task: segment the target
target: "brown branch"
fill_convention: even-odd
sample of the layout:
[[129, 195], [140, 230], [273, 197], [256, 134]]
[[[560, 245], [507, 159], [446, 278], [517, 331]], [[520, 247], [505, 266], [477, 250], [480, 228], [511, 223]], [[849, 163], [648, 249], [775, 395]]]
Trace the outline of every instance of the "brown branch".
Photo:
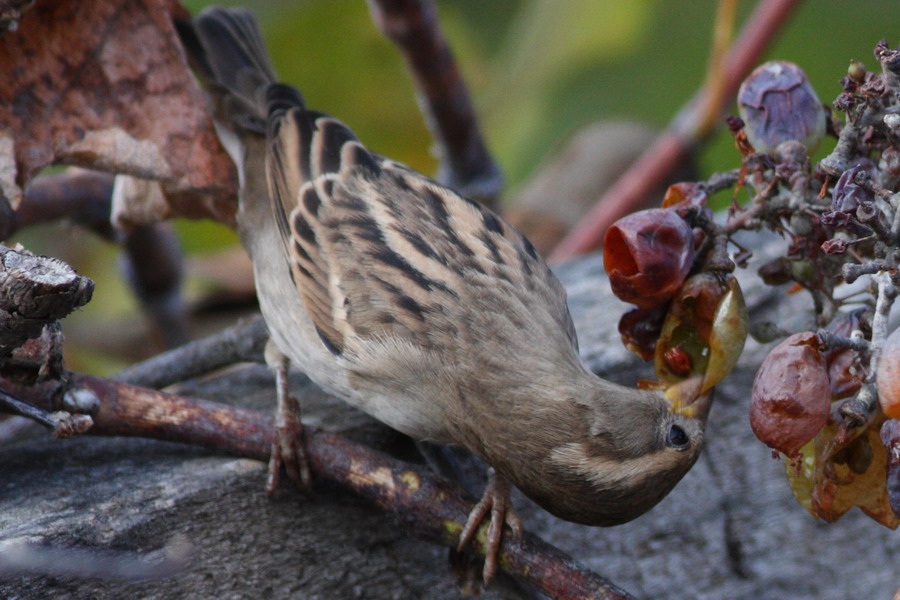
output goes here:
[[[709, 115], [716, 115], [734, 98], [740, 84], [789, 17], [800, 0], [762, 0], [735, 41], [721, 71], [724, 81], [707, 81], [707, 85], [686, 104], [656, 141], [601, 198], [580, 224], [555, 249], [550, 257], [551, 262], [559, 262], [600, 248], [604, 234], [613, 222], [640, 207], [649, 192], [658, 187], [673, 167], [699, 143], [710, 135], [717, 120]], [[718, 98], [718, 102], [712, 102], [709, 98]]]
[[435, 138], [437, 156], [440, 161], [438, 181], [494, 208], [502, 186], [502, 175], [490, 155], [477, 124], [477, 120], [467, 88], [438, 22], [436, 6], [433, 0], [369, 0], [369, 6], [374, 20], [382, 32], [398, 46], [411, 72], [420, 97], [426, 121]]
[[[92, 415], [94, 425], [88, 432], [95, 435], [145, 437], [198, 445], [221, 452], [263, 460], [268, 459], [274, 432], [272, 418], [257, 412], [150, 390], [89, 375], [71, 374], [67, 394], [92, 395], [99, 399], [99, 407]], [[457, 487], [432, 475], [426, 468], [405, 463], [330, 433], [307, 429], [307, 450], [311, 468], [315, 476], [338, 484], [369, 500], [382, 509], [393, 514], [420, 536], [453, 549], [472, 506], [460, 497]], [[576, 564], [572, 558], [533, 535], [527, 533], [519, 540], [506, 537], [498, 560], [502, 569], [540, 589], [551, 597], [564, 599], [585, 598], [620, 599], [632, 597], [604, 578]], [[53, 410], [55, 397], [61, 396], [59, 386], [19, 387], [0, 379], [0, 389], [44, 410]], [[486, 525], [473, 542], [473, 550], [483, 557]]]
[[188, 315], [182, 292], [184, 268], [181, 246], [170, 223], [161, 222], [140, 226], [126, 232], [122, 241], [125, 279], [152, 323], [155, 337], [163, 348], [174, 348], [189, 341]]
[[32, 225], [64, 219], [69, 219], [91, 230], [108, 240], [113, 240], [115, 236], [110, 220], [110, 214], [114, 177], [110, 174], [76, 168], [72, 168], [63, 173], [41, 176], [31, 181], [25, 190], [20, 204], [14, 213], [15, 217], [3, 233], [8, 236], [18, 230]]

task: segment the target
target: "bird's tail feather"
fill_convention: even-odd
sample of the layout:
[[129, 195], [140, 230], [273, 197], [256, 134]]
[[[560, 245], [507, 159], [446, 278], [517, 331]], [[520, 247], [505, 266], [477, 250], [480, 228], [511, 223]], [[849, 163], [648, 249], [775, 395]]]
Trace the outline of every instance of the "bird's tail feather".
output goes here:
[[[236, 123], [255, 129], [265, 122], [267, 115], [267, 94], [270, 87], [278, 81], [268, 56], [256, 19], [249, 10], [237, 8], [227, 9], [219, 7], [211, 7], [204, 10], [190, 22], [181, 22], [176, 24], [178, 32], [193, 67], [206, 82], [208, 87], [214, 86], [222, 97], [222, 105]], [[296, 102], [302, 106], [302, 97], [295, 90]]]

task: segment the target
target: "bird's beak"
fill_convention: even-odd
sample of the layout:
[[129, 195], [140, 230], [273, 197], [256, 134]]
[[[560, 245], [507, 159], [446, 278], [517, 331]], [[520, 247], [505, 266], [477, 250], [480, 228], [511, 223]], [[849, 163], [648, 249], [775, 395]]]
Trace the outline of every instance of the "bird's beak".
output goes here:
[[712, 402], [714, 388], [710, 388], [701, 393], [702, 376], [685, 380], [669, 387], [665, 390], [664, 394], [669, 403], [671, 411], [686, 417], [706, 421]]

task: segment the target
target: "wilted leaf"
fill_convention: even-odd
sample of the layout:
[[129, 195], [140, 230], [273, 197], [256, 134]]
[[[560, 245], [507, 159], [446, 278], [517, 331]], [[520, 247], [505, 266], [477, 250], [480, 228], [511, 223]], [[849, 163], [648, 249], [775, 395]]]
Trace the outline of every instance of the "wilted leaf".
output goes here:
[[40, 1], [24, 14], [16, 31], [0, 33], [0, 69], [5, 74], [0, 83], [0, 191], [11, 205], [17, 206], [22, 187], [45, 166], [62, 163], [161, 181], [167, 201], [158, 214], [142, 217], [157, 220], [171, 216], [212, 217], [227, 223], [233, 222], [235, 178], [233, 166], [219, 144], [206, 109], [206, 103], [187, 67], [171, 22], [171, 13], [188, 14], [172, 0], [104, 0], [88, 3], [71, 0]]
[[666, 395], [675, 406], [689, 405], [697, 398], [708, 392], [730, 372], [742, 352], [748, 329], [746, 309], [739, 284], [734, 276], [703, 272], [692, 276], [686, 280], [670, 305], [656, 345], [654, 366], [656, 374], [667, 386]]
[[[856, 505], [871, 518], [892, 529], [900, 525], [900, 521], [891, 508], [886, 486], [887, 468], [887, 453], [879, 437], [880, 423], [869, 428], [840, 452], [830, 456], [822, 455], [835, 433], [836, 428], [833, 424], [825, 427], [816, 440], [816, 462], [815, 485], [813, 496], [813, 509], [816, 515], [829, 522], [836, 520]], [[854, 468], [852, 453], [864, 453], [871, 456], [864, 471], [859, 474], [858, 467]]]

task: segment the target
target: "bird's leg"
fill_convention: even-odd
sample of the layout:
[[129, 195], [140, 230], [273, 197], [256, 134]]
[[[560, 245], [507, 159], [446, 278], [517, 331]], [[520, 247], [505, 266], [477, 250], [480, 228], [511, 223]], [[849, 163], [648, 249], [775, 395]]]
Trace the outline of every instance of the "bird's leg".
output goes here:
[[489, 583], [496, 573], [498, 566], [498, 556], [502, 539], [504, 524], [510, 527], [512, 535], [518, 537], [522, 535], [522, 525], [512, 506], [510, 498], [510, 486], [504, 477], [496, 472], [492, 467], [488, 469], [488, 482], [481, 498], [470, 513], [465, 526], [461, 534], [457, 550], [461, 551], [473, 540], [478, 529], [490, 511], [490, 518], [485, 545], [485, 562], [482, 575], [485, 585]]
[[277, 404], [275, 422], [275, 433], [272, 445], [268, 469], [266, 492], [271, 495], [276, 491], [279, 483], [282, 464], [288, 477], [304, 490], [311, 486], [311, 476], [305, 446], [305, 438], [300, 416], [300, 402], [289, 394], [288, 381], [288, 371], [289, 359], [281, 353], [270, 338], [265, 351], [266, 362], [275, 372]]

